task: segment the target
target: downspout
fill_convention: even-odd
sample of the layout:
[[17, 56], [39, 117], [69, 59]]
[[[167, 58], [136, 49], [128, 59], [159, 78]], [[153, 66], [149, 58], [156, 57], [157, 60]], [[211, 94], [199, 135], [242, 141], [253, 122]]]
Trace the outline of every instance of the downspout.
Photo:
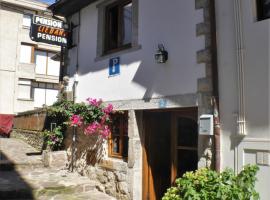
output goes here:
[[245, 51], [244, 44], [243, 36], [242, 19], [242, 13], [241, 0], [234, 0], [234, 22], [235, 26], [236, 44], [236, 58], [237, 64], [238, 84], [238, 106], [237, 127], [237, 131], [238, 135], [245, 135], [247, 134], [246, 129], [245, 108], [245, 92], [244, 83], [245, 79], [244, 74], [244, 49]]
[[[73, 89], [73, 102], [76, 103], [77, 93], [78, 78], [79, 60], [79, 52], [80, 34], [80, 30], [81, 18], [80, 9], [78, 13], [79, 20], [78, 29], [78, 39], [76, 55], [76, 71], [73, 78], [74, 78]], [[72, 145], [72, 151], [71, 170], [73, 173], [74, 167], [74, 162], [76, 159], [75, 148], [76, 150], [76, 143], [77, 127], [75, 126], [73, 126], [73, 130]]]
[[78, 28], [78, 32], [77, 43], [76, 60], [76, 70], [74, 75], [73, 92], [73, 100], [75, 104], [77, 97], [77, 91], [78, 79], [79, 63], [79, 56], [80, 38], [81, 18], [81, 12], [79, 9], [78, 14], [79, 21]]
[[216, 26], [215, 5], [215, 0], [210, 0], [209, 10], [210, 18], [211, 44], [212, 64], [211, 62], [212, 70], [212, 85], [213, 89], [212, 104], [213, 108], [214, 124], [214, 148], [215, 170], [220, 173], [221, 159], [221, 150], [220, 139], [221, 141], [220, 133], [220, 129], [219, 108], [219, 93], [218, 74], [217, 53], [216, 32]]

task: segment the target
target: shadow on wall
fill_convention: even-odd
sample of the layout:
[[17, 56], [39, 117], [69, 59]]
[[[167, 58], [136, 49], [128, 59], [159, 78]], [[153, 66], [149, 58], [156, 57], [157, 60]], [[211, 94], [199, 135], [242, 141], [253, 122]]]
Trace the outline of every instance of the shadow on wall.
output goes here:
[[[74, 144], [73, 164], [74, 170], [76, 167], [76, 171], [84, 173], [83, 172], [83, 170], [89, 165], [95, 166], [95, 164], [99, 163], [104, 157], [105, 153], [104, 142], [104, 140], [96, 135], [94, 135], [88, 136], [83, 133], [83, 128], [77, 128], [76, 135], [76, 141]], [[68, 167], [70, 169], [72, 169], [72, 154], [73, 148], [72, 144], [73, 132], [73, 128], [68, 128], [66, 132], [66, 135], [64, 140], [64, 144], [66, 151], [67, 149]]]

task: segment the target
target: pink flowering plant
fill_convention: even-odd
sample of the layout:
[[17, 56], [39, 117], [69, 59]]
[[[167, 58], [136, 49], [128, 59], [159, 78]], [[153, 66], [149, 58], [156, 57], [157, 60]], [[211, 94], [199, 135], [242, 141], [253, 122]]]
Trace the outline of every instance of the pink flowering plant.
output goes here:
[[111, 120], [110, 119], [110, 115], [114, 112], [112, 104], [105, 105], [101, 99], [87, 98], [85, 103], [74, 103], [69, 101], [65, 101], [59, 102], [53, 105], [50, 109], [51, 116], [54, 116], [54, 118], [60, 119], [60, 123], [66, 126], [78, 127], [82, 127], [84, 130], [84, 134], [89, 135], [97, 134], [103, 137], [103, 138], [107, 138], [110, 134], [109, 124]]

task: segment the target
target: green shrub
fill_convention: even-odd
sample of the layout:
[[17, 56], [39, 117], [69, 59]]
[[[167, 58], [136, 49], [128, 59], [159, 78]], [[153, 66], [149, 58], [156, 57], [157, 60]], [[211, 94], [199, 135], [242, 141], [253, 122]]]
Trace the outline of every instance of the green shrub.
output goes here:
[[259, 168], [255, 165], [248, 165], [236, 176], [233, 171], [227, 168], [223, 173], [218, 173], [212, 170], [204, 168], [200, 169], [195, 172], [188, 172], [183, 175], [183, 177], [176, 180], [176, 186], [169, 188], [162, 199], [163, 200], [252, 200], [259, 200], [259, 194], [255, 190], [256, 174]]
[[48, 146], [51, 150], [60, 150], [63, 144], [63, 133], [62, 128], [61, 126], [57, 126], [53, 131], [54, 132], [52, 132], [45, 130], [44, 133], [44, 140]]

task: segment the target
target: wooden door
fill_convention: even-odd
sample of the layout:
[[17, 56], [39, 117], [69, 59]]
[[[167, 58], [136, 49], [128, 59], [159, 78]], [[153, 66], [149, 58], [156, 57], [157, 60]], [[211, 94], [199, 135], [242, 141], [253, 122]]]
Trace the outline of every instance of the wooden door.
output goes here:
[[185, 110], [187, 111], [177, 112], [173, 113], [172, 120], [172, 128], [171, 137], [172, 141], [171, 150], [172, 159], [171, 172], [171, 182], [174, 183], [175, 179], [182, 176], [185, 172], [189, 171], [193, 171], [197, 169], [198, 157], [197, 147], [198, 143], [198, 133], [197, 114], [197, 110], [190, 109], [192, 110]]
[[143, 200], [160, 200], [164, 194], [166, 190], [170, 185], [171, 166], [170, 149], [170, 136], [171, 126], [170, 113], [160, 112], [147, 112], [144, 114], [145, 124], [145, 136], [143, 158], [144, 158], [143, 165]]
[[143, 153], [143, 200], [160, 200], [166, 191], [174, 182], [176, 178], [182, 176], [187, 171], [197, 170], [198, 155], [197, 157], [198, 130], [197, 121], [197, 108], [193, 109], [170, 110], [164, 111], [148, 111], [144, 113], [144, 130]]

